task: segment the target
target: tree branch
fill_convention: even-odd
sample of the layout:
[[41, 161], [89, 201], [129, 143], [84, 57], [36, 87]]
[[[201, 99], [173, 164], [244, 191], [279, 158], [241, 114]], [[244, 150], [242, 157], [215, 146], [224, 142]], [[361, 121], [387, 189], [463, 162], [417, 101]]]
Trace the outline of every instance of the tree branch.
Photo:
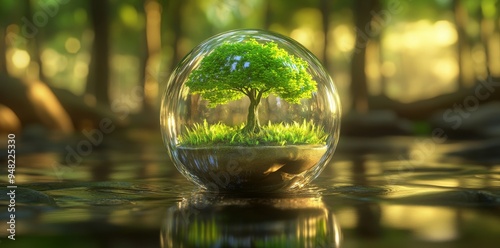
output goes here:
[[243, 93], [243, 94], [247, 95], [247, 91], [246, 93], [245, 89], [241, 88], [238, 88], [234, 87], [236, 88], [231, 88], [232, 90]]
[[256, 98], [256, 102], [259, 103], [264, 92], [263, 91], [259, 91], [257, 94]]
[[245, 87], [244, 88], [243, 86], [242, 91], [245, 95], [250, 96], [251, 94], [251, 90], [249, 88]]

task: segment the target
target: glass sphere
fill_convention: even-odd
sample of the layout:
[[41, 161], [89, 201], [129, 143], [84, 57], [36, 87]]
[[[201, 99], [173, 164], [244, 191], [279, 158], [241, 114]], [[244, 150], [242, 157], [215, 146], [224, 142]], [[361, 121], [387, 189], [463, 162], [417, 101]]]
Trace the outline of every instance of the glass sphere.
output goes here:
[[169, 79], [161, 104], [160, 122], [164, 142], [175, 166], [185, 177], [206, 190], [216, 192], [267, 192], [300, 188], [318, 176], [332, 157], [339, 138], [340, 118], [340, 103], [337, 89], [325, 69], [313, 54], [297, 42], [285, 36], [263, 30], [236, 30], [223, 33], [210, 38], [193, 49], [178, 65]]

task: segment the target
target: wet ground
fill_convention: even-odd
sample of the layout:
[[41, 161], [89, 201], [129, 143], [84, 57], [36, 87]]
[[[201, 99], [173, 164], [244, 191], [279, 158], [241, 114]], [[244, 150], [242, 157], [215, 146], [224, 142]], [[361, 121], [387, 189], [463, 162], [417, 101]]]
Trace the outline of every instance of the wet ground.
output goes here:
[[[500, 142], [493, 140], [448, 141], [444, 143], [423, 137], [342, 138], [334, 159], [313, 184], [294, 194], [239, 197], [201, 193], [180, 175], [169, 160], [158, 132], [136, 130], [124, 132], [115, 132], [103, 137], [102, 141], [82, 136], [69, 138], [30, 134], [16, 138], [15, 240], [8, 239], [10, 215], [8, 211], [9, 198], [7, 185], [7, 146], [0, 147], [0, 160], [4, 167], [1, 172], [0, 199], [0, 247], [162, 247], [349, 247], [498, 247], [500, 240]], [[2, 144], [6, 144], [7, 137], [2, 137]]]

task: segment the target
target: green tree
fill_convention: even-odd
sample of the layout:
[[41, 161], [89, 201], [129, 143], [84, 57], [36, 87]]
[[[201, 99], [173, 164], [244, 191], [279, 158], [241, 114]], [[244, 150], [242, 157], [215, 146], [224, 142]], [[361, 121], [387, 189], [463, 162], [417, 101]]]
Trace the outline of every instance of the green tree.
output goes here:
[[262, 44], [253, 39], [244, 42], [224, 43], [215, 49], [200, 62], [200, 66], [191, 73], [186, 83], [192, 93], [199, 94], [205, 99], [209, 101], [209, 106], [211, 107], [247, 96], [250, 101], [246, 126], [242, 128], [244, 132], [260, 132], [260, 125], [258, 115], [258, 107], [262, 98], [266, 98], [272, 93], [291, 103], [299, 103], [300, 99], [309, 98], [316, 89], [316, 83], [307, 71], [308, 63], [302, 59], [290, 54], [273, 42]]

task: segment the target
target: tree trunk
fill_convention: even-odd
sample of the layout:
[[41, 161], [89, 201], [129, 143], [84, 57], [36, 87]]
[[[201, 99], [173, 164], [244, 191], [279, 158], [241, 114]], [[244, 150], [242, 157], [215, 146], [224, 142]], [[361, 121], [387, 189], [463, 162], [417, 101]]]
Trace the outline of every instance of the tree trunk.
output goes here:
[[264, 28], [267, 30], [269, 30], [272, 24], [272, 10], [273, 12], [271, 5], [271, 0], [267, 0], [265, 1], [264, 14]]
[[250, 103], [248, 111], [247, 122], [246, 126], [244, 127], [243, 132], [250, 133], [256, 133], [260, 132], [260, 123], [258, 113], [258, 108], [261, 99], [262, 93], [258, 93], [254, 90], [252, 90], [251, 94], [249, 94]]
[[[483, 8], [479, 8], [479, 12], [480, 34], [480, 40], [483, 45], [484, 49], [485, 57], [485, 68], [489, 69], [488, 76], [491, 71], [491, 74], [496, 76], [500, 75], [500, 63], [498, 59], [499, 49], [500, 47], [497, 38], [500, 34], [498, 33], [500, 25], [498, 20], [499, 20], [498, 11], [497, 14], [493, 16], [487, 14]], [[498, 1], [496, 5], [500, 12], [500, 4]]]
[[[31, 59], [31, 63], [35, 63], [36, 67], [29, 66], [28, 78], [33, 79], [37, 79], [46, 84], [47, 84], [47, 79], [43, 72], [43, 65], [42, 61], [40, 57], [40, 51], [41, 47], [40, 40], [43, 40], [43, 28], [40, 28], [37, 32], [36, 36], [28, 40], [28, 51], [30, 55]], [[25, 6], [26, 16], [34, 17], [34, 12], [31, 3], [33, 1], [25, 0]]]
[[251, 132], [258, 133], [260, 130], [260, 125], [258, 115], [258, 103], [254, 101], [251, 101], [248, 112], [247, 121], [247, 123], [243, 130], [245, 131], [243, 132]]
[[90, 3], [90, 12], [92, 23], [92, 27], [94, 31], [94, 38], [91, 61], [89, 67], [91, 75], [89, 75], [87, 82], [87, 91], [93, 95], [94, 95], [98, 103], [108, 106], [110, 105], [109, 88], [110, 88], [109, 75], [109, 48], [108, 7], [108, 1], [91, 0]]
[[171, 24], [170, 28], [172, 28], [173, 35], [172, 40], [172, 49], [173, 47], [171, 66], [171, 71], [173, 71], [177, 65], [177, 63], [181, 60], [182, 56], [180, 52], [180, 43], [182, 35], [182, 18], [181, 14], [183, 1], [170, 1], [170, 11], [171, 11], [170, 15]]
[[329, 34], [328, 36], [330, 25], [330, 8], [331, 0], [321, 0], [320, 4], [320, 8], [322, 13], [322, 21], [323, 27], [324, 39], [323, 41], [324, 45], [322, 53], [322, 58], [323, 66], [329, 71], [328, 47], [329, 45]]
[[4, 74], [6, 75], [8, 74], [7, 69], [7, 62], [6, 57], [7, 43], [5, 42], [6, 40], [7, 30], [2, 27], [0, 27], [0, 74]]
[[373, 38], [373, 34], [371, 34], [371, 24], [372, 15], [370, 12], [374, 10], [378, 5], [378, 0], [369, 2], [358, 0], [354, 2], [355, 19], [356, 45], [354, 49], [351, 64], [351, 87], [350, 85], [352, 104], [351, 108], [355, 111], [363, 114], [369, 110], [368, 101], [368, 95], [367, 78], [365, 70], [366, 64], [366, 50], [368, 42]]
[[468, 17], [467, 10], [462, 4], [460, 0], [453, 0], [453, 6], [455, 15], [454, 15], [457, 33], [458, 33], [457, 52], [458, 75], [457, 84], [458, 82], [458, 87], [462, 89], [466, 87], [467, 76], [466, 76], [464, 68], [466, 67], [464, 58], [465, 58], [464, 52], [470, 49], [468, 42], [468, 38], [465, 30], [467, 22]]
[[143, 101], [142, 110], [145, 113], [153, 113], [155, 108], [158, 94], [158, 81], [157, 72], [153, 68], [155, 61], [161, 54], [161, 6], [159, 0], [147, 0], [144, 5], [144, 13], [146, 17], [146, 25], [144, 38], [145, 50], [147, 51], [143, 57], [141, 62], [143, 67], [142, 76]]

